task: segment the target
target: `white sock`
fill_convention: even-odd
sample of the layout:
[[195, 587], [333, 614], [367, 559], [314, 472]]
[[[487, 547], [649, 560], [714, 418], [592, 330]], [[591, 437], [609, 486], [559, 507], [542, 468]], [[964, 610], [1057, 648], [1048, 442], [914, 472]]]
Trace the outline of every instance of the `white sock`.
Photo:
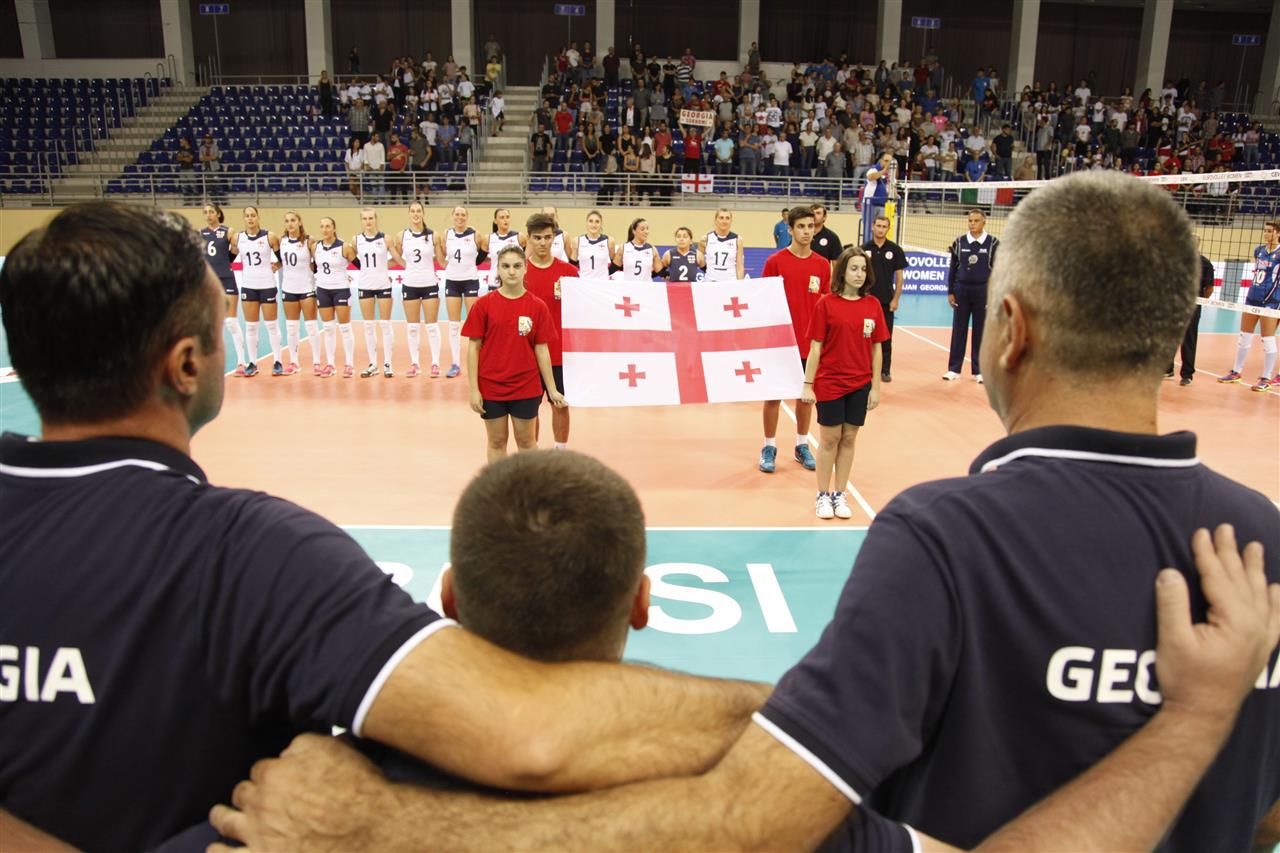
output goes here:
[[441, 343], [442, 341], [440, 328], [438, 323], [428, 323], [426, 326], [427, 337], [431, 354], [431, 364], [438, 367], [440, 363]]
[[381, 320], [380, 324], [382, 336], [384, 359], [384, 364], [391, 364], [393, 352], [393, 328], [390, 320]]
[[1248, 333], [1243, 331], [1239, 333], [1239, 338], [1236, 359], [1234, 364], [1233, 371], [1237, 373], [1241, 372], [1252, 344], [1255, 333]]
[[776, 438], [767, 437], [765, 440], [765, 447], [777, 447]]
[[[324, 338], [327, 357], [327, 364], [330, 366], [336, 366], [336, 354], [338, 325], [336, 320], [331, 320], [324, 323]], [[349, 332], [349, 325], [346, 330]]]
[[456, 321], [449, 321], [449, 339], [451, 351], [452, 364], [460, 365], [461, 359], [460, 355], [461, 337], [460, 333], [461, 327], [461, 323]]
[[354, 365], [354, 332], [350, 323], [339, 324], [339, 329], [341, 333], [343, 342], [345, 360], [345, 364], [349, 367]]
[[408, 348], [412, 366], [418, 366], [420, 362], [420, 327], [418, 323], [409, 323], [407, 326], [407, 336]]
[[1262, 338], [1262, 345], [1264, 357], [1263, 377], [1270, 379], [1275, 375], [1275, 368], [1277, 360], [1277, 340], [1275, 336], [1271, 336]]
[[256, 363], [259, 353], [259, 327], [257, 322], [247, 322], [245, 330], [246, 341], [247, 363]]
[[266, 325], [269, 343], [275, 362], [281, 361], [281, 340], [279, 326], [277, 322], [273, 321], [263, 321]]
[[297, 356], [299, 340], [300, 320], [286, 320], [286, 344], [289, 354], [291, 363], [297, 363]]
[[797, 435], [796, 440], [796, 447], [807, 446], [808, 442], [806, 436]]
[[232, 317], [227, 317], [224, 321], [224, 327], [231, 338], [237, 358], [237, 365], [242, 365], [246, 363], [245, 356], [245, 344], [243, 332], [239, 323], [238, 318]]
[[377, 343], [376, 336], [375, 321], [369, 320], [365, 320], [363, 323], [364, 334], [369, 364], [375, 364], [377, 360]]
[[305, 322], [309, 341], [310, 341], [312, 353], [312, 360], [314, 365], [321, 365], [323, 358], [323, 344], [320, 335], [320, 323], [316, 320], [306, 320]]
[[567, 450], [567, 442], [554, 442], [554, 449], [559, 450]]

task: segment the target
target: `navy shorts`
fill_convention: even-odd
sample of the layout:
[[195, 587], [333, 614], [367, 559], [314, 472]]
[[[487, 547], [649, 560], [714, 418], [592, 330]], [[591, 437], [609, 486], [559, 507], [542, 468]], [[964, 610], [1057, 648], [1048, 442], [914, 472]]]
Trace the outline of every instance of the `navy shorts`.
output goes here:
[[831, 401], [817, 401], [816, 406], [817, 420], [820, 425], [830, 427], [840, 426], [846, 424], [861, 426], [865, 424], [871, 382]]
[[479, 296], [479, 279], [472, 279], [474, 280], [454, 281], [447, 280], [445, 284], [446, 296], [453, 298], [461, 297], [476, 298]]
[[[552, 365], [551, 369], [553, 376], [553, 380], [557, 391], [562, 395], [564, 395], [563, 365]], [[544, 392], [548, 391], [544, 382], [543, 382]]]
[[358, 293], [360, 299], [392, 299], [392, 288], [372, 290], [360, 289]]
[[335, 289], [323, 288], [317, 288], [316, 295], [319, 308], [331, 308], [337, 306], [345, 307], [349, 305], [349, 301], [351, 297], [351, 292], [350, 288]]
[[1280, 290], [1278, 290], [1275, 298], [1265, 301], [1247, 296], [1245, 303], [1247, 306], [1271, 309], [1280, 309]]
[[316, 293], [313, 291], [309, 293], [299, 293], [283, 292], [283, 302], [298, 302], [316, 298]]
[[265, 288], [261, 289], [253, 288], [242, 288], [242, 301], [247, 302], [256, 302], [263, 303], [276, 301], [278, 288]]
[[499, 419], [509, 415], [513, 418], [524, 420], [531, 420], [537, 417], [542, 395], [536, 397], [514, 400], [496, 401], [485, 399], [483, 403], [485, 411], [481, 419], [488, 420]]
[[429, 286], [419, 287], [405, 285], [402, 289], [402, 297], [404, 301], [420, 300], [425, 299], [439, 299], [439, 284]]
[[230, 278], [220, 278], [219, 280], [223, 288], [225, 294], [229, 296], [238, 296], [239, 292], [234, 277]]

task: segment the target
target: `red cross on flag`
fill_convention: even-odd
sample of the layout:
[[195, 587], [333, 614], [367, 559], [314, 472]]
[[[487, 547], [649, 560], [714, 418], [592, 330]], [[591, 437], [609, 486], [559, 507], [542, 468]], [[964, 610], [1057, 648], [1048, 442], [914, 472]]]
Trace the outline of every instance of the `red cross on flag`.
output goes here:
[[714, 178], [712, 175], [696, 173], [682, 176], [681, 181], [681, 192], [698, 193], [711, 193], [714, 189]]
[[792, 399], [801, 393], [803, 378], [791, 320], [781, 278], [695, 283], [565, 279], [561, 282], [565, 385], [570, 405], [603, 407]]

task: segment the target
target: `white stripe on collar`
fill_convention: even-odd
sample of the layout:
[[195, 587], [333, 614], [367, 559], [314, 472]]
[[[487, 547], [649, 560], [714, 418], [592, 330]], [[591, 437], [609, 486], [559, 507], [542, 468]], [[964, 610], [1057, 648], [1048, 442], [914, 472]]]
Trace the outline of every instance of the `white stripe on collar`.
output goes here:
[[1171, 459], [1124, 455], [1064, 449], [1028, 447], [1015, 450], [1004, 456], [986, 462], [980, 469], [981, 474], [992, 471], [1019, 458], [1031, 456], [1132, 465], [1160, 468], [1180, 468], [1191, 467], [1201, 464], [1198, 457]]
[[[164, 464], [144, 459], [124, 459], [95, 465], [64, 468], [51, 468], [29, 467], [0, 464], [0, 474], [23, 477], [38, 478], [68, 478], [86, 476], [125, 467], [139, 467], [157, 471], [169, 471], [174, 470]], [[178, 472], [197, 485], [202, 482], [199, 478], [184, 472]]]

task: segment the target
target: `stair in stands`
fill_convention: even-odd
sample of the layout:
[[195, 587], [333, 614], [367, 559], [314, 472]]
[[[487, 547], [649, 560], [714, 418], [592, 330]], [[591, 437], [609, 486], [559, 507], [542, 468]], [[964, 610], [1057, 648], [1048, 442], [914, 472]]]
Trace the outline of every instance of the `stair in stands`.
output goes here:
[[471, 181], [471, 193], [473, 200], [502, 202], [520, 198], [529, 137], [531, 133], [530, 121], [539, 104], [540, 94], [537, 86], [517, 86], [504, 89], [504, 129], [500, 134], [487, 140], [475, 165]]
[[121, 127], [113, 129], [106, 140], [99, 143], [93, 157], [67, 169], [66, 176], [53, 186], [54, 195], [60, 201], [99, 197], [102, 185], [110, 178], [118, 178], [123, 172], [125, 166], [135, 162], [140, 154], [148, 149], [154, 140], [161, 137], [203, 97], [209, 93], [208, 87], [186, 86], [171, 88], [152, 98], [149, 105], [138, 110], [135, 116], [122, 120]]

